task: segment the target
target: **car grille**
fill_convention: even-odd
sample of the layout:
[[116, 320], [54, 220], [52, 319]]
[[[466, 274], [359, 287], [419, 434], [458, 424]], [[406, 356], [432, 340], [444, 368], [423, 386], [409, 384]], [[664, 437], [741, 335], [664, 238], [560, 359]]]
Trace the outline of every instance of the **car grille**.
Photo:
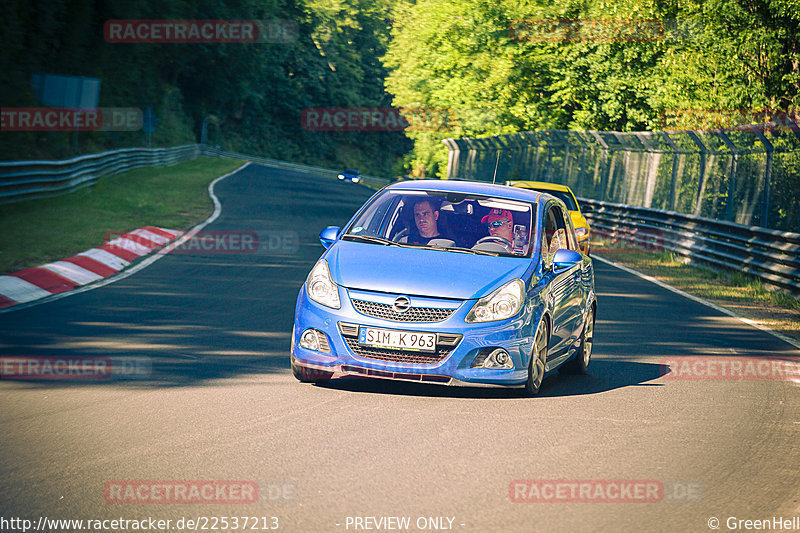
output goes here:
[[403, 313], [396, 311], [393, 305], [354, 299], [352, 301], [354, 308], [360, 313], [375, 318], [401, 322], [438, 322], [449, 318], [456, 309], [419, 307], [411, 307]]
[[422, 352], [379, 348], [359, 345], [358, 338], [352, 337], [344, 337], [347, 344], [350, 349], [356, 356], [373, 359], [394, 362], [417, 364], [435, 364], [446, 358], [453, 350], [455, 346], [437, 346], [436, 352]]

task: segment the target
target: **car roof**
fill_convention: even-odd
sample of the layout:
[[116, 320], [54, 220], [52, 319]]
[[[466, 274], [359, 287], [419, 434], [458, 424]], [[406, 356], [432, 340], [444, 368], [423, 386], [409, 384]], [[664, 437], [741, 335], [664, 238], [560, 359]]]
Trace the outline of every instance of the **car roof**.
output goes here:
[[566, 192], [572, 192], [568, 186], [555, 183], [532, 181], [510, 181], [507, 182], [510, 186], [522, 188], [527, 188], [539, 190], [548, 190]]
[[482, 182], [453, 180], [432, 180], [417, 180], [398, 182], [386, 187], [392, 190], [425, 190], [484, 195], [535, 203], [547, 196], [532, 190]]

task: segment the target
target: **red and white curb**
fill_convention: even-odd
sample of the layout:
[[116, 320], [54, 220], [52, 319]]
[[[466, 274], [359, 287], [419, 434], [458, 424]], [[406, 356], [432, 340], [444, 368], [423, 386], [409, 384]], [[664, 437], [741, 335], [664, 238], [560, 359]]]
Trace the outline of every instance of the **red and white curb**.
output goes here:
[[180, 236], [184, 232], [147, 226], [122, 235], [101, 246], [62, 260], [37, 267], [33, 267], [14, 273], [0, 276], [0, 309], [26, 303], [56, 294], [68, 291], [114, 275], [129, 265], [135, 260], [168, 243]]

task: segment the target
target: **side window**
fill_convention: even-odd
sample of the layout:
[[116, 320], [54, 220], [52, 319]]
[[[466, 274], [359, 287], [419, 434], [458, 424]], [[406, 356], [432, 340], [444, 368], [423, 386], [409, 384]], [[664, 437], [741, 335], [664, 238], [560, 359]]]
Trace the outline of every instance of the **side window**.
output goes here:
[[567, 248], [568, 246], [566, 227], [562, 210], [557, 206], [551, 206], [548, 218], [552, 218], [552, 223], [549, 223], [552, 228], [552, 232], [553, 236], [550, 242], [550, 254], [553, 255], [558, 249]]
[[560, 249], [567, 249], [575, 251], [579, 251], [577, 240], [567, 214], [559, 205], [551, 205], [548, 211], [542, 243], [542, 255], [545, 266], [549, 267], [552, 263], [553, 257], [556, 251]]
[[542, 237], [541, 252], [544, 264], [544, 265], [549, 267], [552, 263], [553, 255], [558, 248], [558, 226], [556, 214], [554, 206], [551, 206], [548, 210], [545, 221], [544, 235]]
[[556, 232], [556, 238], [551, 249], [551, 253], [554, 254], [558, 249], [567, 248], [568, 245], [567, 240], [567, 234], [562, 212], [559, 207], [553, 206], [553, 213], [556, 220], [557, 229]]
[[558, 209], [561, 213], [563, 223], [565, 228], [565, 235], [567, 240], [568, 241], [564, 243], [564, 247], [569, 249], [573, 251], [580, 252], [577, 242], [577, 237], [575, 236], [574, 229], [572, 226], [569, 214], [565, 213], [562, 209]]

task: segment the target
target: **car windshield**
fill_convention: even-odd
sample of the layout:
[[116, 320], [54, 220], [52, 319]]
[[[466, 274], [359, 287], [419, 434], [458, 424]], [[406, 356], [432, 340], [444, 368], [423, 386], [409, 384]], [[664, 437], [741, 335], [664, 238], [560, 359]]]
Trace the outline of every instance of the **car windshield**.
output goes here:
[[531, 253], [532, 222], [535, 218], [536, 206], [527, 202], [496, 197], [439, 191], [386, 190], [372, 200], [346, 230], [343, 239], [381, 245], [423, 247], [458, 253], [467, 253], [519, 257], [529, 257]]

